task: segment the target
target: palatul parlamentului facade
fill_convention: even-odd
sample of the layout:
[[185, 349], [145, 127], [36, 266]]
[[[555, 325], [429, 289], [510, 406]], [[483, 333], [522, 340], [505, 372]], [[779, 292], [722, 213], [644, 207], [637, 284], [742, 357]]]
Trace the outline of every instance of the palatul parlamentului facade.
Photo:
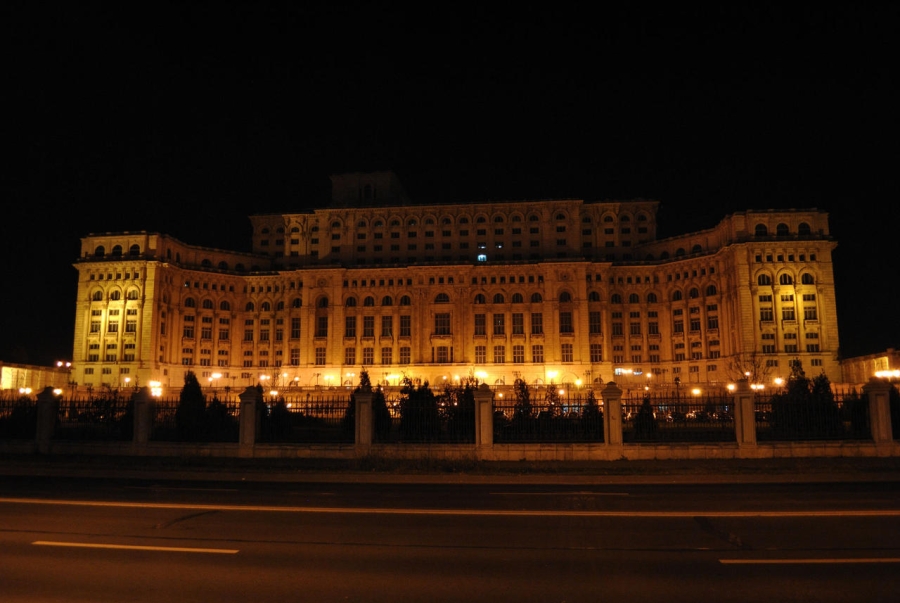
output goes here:
[[579, 199], [419, 205], [410, 201], [393, 172], [333, 175], [331, 202], [320, 209], [252, 216], [252, 253], [191, 246], [164, 234], [144, 232], [92, 234], [82, 238], [74, 334], [72, 380], [82, 387], [122, 389], [156, 382], [163, 391], [183, 386], [185, 371], [193, 371], [205, 386], [239, 391], [252, 384], [277, 389], [355, 385], [364, 367], [373, 382], [396, 386], [405, 376], [436, 384], [472, 376], [490, 384], [512, 384], [517, 377], [531, 384], [559, 383], [582, 388], [613, 380], [625, 387], [722, 387], [744, 374], [763, 385], [788, 377], [792, 360], [799, 360], [808, 376], [824, 372], [833, 381], [840, 381], [839, 348], [832, 256], [836, 244], [829, 234], [828, 213], [817, 210], [747, 210], [726, 216], [712, 229], [656, 240], [658, 201], [645, 200], [589, 202]]

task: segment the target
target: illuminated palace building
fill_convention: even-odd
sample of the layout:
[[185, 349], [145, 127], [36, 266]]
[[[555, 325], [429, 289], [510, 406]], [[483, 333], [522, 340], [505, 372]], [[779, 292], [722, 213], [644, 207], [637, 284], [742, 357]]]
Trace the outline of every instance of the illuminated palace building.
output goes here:
[[760, 365], [753, 378], [787, 377], [792, 359], [799, 359], [807, 373], [824, 373], [839, 382], [838, 335], [828, 214], [819, 210], [744, 211], [726, 217], [714, 228], [657, 241], [656, 200], [609, 201], [556, 200], [419, 205], [411, 203], [393, 172], [333, 175], [331, 201], [320, 208], [293, 213], [249, 216], [253, 228], [251, 254], [192, 246], [160, 233], [130, 232], [84, 236], [81, 243], [72, 377], [82, 386], [118, 388], [160, 382], [163, 387], [181, 388], [185, 371], [192, 370], [204, 385], [239, 390], [261, 382], [267, 389], [356, 384], [364, 367], [373, 381], [394, 385], [406, 376], [436, 384], [473, 375], [490, 384], [511, 384], [518, 376], [530, 383], [599, 383], [721, 386], [736, 378], [735, 368]]

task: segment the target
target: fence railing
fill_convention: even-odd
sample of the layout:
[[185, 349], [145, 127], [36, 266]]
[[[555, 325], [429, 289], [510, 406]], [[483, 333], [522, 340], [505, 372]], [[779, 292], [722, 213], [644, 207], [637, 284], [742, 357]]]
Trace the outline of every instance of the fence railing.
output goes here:
[[[757, 397], [755, 401], [755, 415], [757, 438], [761, 441], [826, 440], [871, 440], [871, 432], [868, 400], [852, 392], [842, 392], [827, 396], [811, 397], [807, 400], [798, 400], [776, 395], [765, 398]], [[896, 430], [896, 421], [893, 428]]]
[[118, 398], [71, 398], [60, 403], [57, 415], [57, 422], [53, 439], [67, 440], [130, 441], [133, 436], [133, 403], [130, 399]]
[[355, 425], [353, 421], [353, 414], [349, 411], [350, 400], [348, 396], [301, 396], [284, 398], [264, 398], [260, 413], [260, 429], [258, 441], [265, 443], [353, 443], [355, 439]]
[[603, 413], [599, 404], [588, 405], [581, 400], [566, 400], [565, 403], [543, 403], [523, 405], [510, 402], [502, 404], [493, 403], [493, 434], [495, 443], [581, 442], [604, 442]]
[[2, 396], [0, 400], [0, 438], [15, 440], [35, 438], [37, 414], [37, 405], [35, 401], [27, 397]]
[[736, 440], [732, 402], [731, 398], [726, 396], [698, 398], [675, 395], [658, 397], [629, 398], [623, 400], [622, 422], [624, 442], [731, 442]]

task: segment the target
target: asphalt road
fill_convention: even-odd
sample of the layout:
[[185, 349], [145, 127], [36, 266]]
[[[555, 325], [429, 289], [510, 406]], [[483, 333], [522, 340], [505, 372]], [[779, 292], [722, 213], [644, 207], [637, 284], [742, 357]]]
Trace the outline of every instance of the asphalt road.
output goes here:
[[874, 481], [785, 483], [561, 484], [513, 483], [355, 483], [338, 481], [250, 481], [6, 475], [0, 478], [0, 601], [52, 601], [494, 601], [898, 601], [900, 591], [900, 481]]

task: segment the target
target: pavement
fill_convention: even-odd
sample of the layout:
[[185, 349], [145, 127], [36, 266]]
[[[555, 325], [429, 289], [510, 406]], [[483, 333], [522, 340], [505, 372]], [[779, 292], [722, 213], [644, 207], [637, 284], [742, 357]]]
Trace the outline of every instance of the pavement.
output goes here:
[[323, 459], [238, 459], [234, 458], [18, 455], [0, 457], [0, 486], [3, 476], [59, 476], [93, 478], [205, 481], [384, 483], [557, 483], [581, 484], [674, 483], [765, 483], [900, 482], [900, 457], [861, 457], [644, 461], [548, 462], [491, 462], [427, 460], [397, 460], [374, 458], [347, 460]]

